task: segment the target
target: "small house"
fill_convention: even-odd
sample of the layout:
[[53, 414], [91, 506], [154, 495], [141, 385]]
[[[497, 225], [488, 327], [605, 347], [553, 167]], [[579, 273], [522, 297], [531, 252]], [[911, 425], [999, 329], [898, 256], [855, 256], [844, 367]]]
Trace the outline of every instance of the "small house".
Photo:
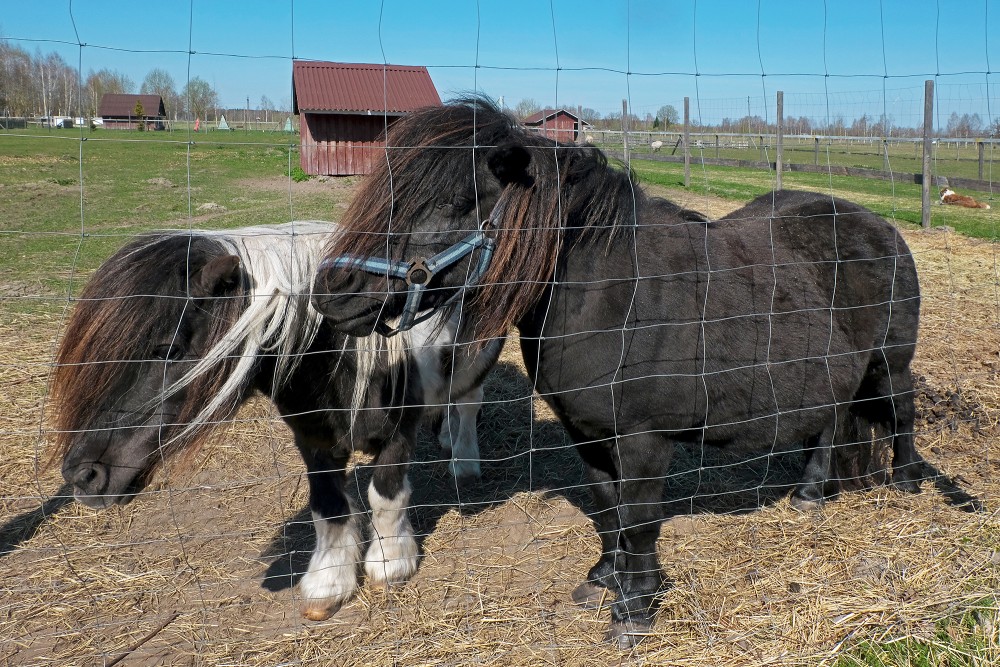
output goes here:
[[426, 67], [311, 61], [295, 61], [293, 65], [292, 112], [300, 117], [301, 144], [300, 165], [306, 173], [314, 175], [349, 175], [370, 173], [378, 161], [384, 160], [384, 133], [387, 127], [404, 115], [423, 107], [441, 105], [441, 100]]
[[140, 124], [144, 124], [144, 129], [150, 129], [161, 130], [166, 129], [166, 113], [163, 98], [159, 95], [125, 94], [115, 94], [110, 93], [102, 95], [96, 115], [103, 120], [103, 127], [107, 129], [124, 129], [133, 130], [138, 129]]

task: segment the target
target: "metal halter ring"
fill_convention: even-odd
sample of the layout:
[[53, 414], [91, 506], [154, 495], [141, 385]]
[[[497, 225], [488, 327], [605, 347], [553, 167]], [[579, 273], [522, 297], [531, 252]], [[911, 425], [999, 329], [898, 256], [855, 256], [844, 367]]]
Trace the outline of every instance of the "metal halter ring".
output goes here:
[[434, 274], [426, 263], [426, 258], [419, 258], [413, 261], [412, 265], [407, 272], [405, 278], [406, 285], [425, 285], [430, 282]]

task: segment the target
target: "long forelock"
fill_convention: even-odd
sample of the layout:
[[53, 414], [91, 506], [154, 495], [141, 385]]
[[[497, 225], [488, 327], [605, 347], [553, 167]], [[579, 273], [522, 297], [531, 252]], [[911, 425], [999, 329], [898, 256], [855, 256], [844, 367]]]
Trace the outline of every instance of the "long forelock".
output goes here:
[[402, 118], [390, 127], [387, 134], [385, 159], [379, 161], [373, 171], [363, 182], [344, 215], [345, 233], [333, 241], [327, 251], [327, 255], [385, 256], [387, 233], [406, 233], [410, 230], [398, 227], [397, 222], [417, 220], [425, 207], [442, 193], [451, 191], [466, 178], [471, 183], [472, 160], [456, 169], [455, 154], [468, 155], [472, 146], [483, 153], [504, 140], [524, 133], [515, 120], [484, 98], [472, 97], [444, 106], [427, 108]]

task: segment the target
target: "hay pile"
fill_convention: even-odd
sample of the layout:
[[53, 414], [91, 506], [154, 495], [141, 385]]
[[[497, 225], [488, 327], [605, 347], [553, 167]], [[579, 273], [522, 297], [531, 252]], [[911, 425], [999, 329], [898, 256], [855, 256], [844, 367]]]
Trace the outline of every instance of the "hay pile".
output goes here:
[[[598, 643], [608, 616], [572, 606], [568, 595], [598, 556], [599, 543], [581, 509], [587, 502], [579, 463], [549, 411], [531, 399], [514, 341], [490, 381], [480, 429], [485, 481], [475, 488], [455, 488], [428, 432], [424, 434], [413, 470], [415, 527], [424, 538], [421, 568], [410, 584], [388, 591], [366, 588], [327, 623], [303, 622], [298, 615], [294, 572], [304, 568], [312, 542], [303, 469], [286, 430], [263, 400], [248, 405], [192, 474], [173, 479], [168, 469], [135, 503], [98, 514], [80, 505], [45, 500], [62, 484], [57, 470], [40, 471], [45, 383], [59, 321], [32, 316], [0, 319], [0, 623], [0, 664], [248, 665], [298, 664], [389, 665], [589, 665], [593, 664], [778, 665], [831, 664], [862, 639], [933, 638], [937, 622], [993, 598], [1000, 587], [1000, 535], [996, 511], [1000, 480], [1000, 455], [995, 446], [1000, 408], [1000, 318], [995, 247], [946, 233], [906, 233], [916, 255], [925, 296], [920, 345], [914, 369], [918, 377], [918, 448], [933, 464], [987, 503], [987, 513], [969, 514], [951, 506], [929, 485], [915, 498], [886, 489], [850, 494], [813, 515], [796, 513], [785, 498], [802, 465], [795, 453], [740, 463], [719, 454], [699, 468], [700, 455], [681, 451], [668, 484], [671, 501], [659, 545], [662, 566], [672, 581], [653, 634], [629, 655]], [[977, 628], [994, 651], [1000, 644], [995, 603]], [[363, 460], [353, 473], [358, 491], [368, 483]]]

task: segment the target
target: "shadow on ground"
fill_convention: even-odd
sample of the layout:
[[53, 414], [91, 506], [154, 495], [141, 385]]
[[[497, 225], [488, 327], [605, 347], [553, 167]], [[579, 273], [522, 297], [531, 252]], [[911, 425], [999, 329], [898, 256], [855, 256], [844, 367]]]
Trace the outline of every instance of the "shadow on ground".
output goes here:
[[32, 538], [47, 520], [65, 506], [73, 502], [72, 485], [64, 484], [52, 496], [41, 502], [40, 507], [19, 514], [0, 526], [0, 557], [7, 555], [24, 542]]
[[[409, 477], [413, 488], [410, 517], [419, 541], [434, 531], [440, 519], [453, 509], [470, 516], [503, 504], [522, 491], [540, 492], [562, 497], [585, 513], [589, 511], [589, 494], [583, 466], [562, 426], [556, 421], [531, 414], [531, 385], [523, 372], [514, 363], [500, 362], [487, 379], [484, 406], [478, 421], [483, 478], [474, 484], [459, 486], [449, 473], [430, 427], [422, 428]], [[702, 451], [700, 447], [677, 447], [664, 493], [665, 517], [698, 513], [742, 513], [755, 511], [784, 497], [802, 474], [802, 452], [798, 447], [787, 451], [741, 456], [715, 449]], [[270, 563], [264, 575], [263, 587], [274, 592], [294, 586], [305, 571], [316, 540], [307, 506], [285, 522], [261, 556]], [[349, 484], [355, 498], [363, 503], [372, 471], [359, 466]]]

